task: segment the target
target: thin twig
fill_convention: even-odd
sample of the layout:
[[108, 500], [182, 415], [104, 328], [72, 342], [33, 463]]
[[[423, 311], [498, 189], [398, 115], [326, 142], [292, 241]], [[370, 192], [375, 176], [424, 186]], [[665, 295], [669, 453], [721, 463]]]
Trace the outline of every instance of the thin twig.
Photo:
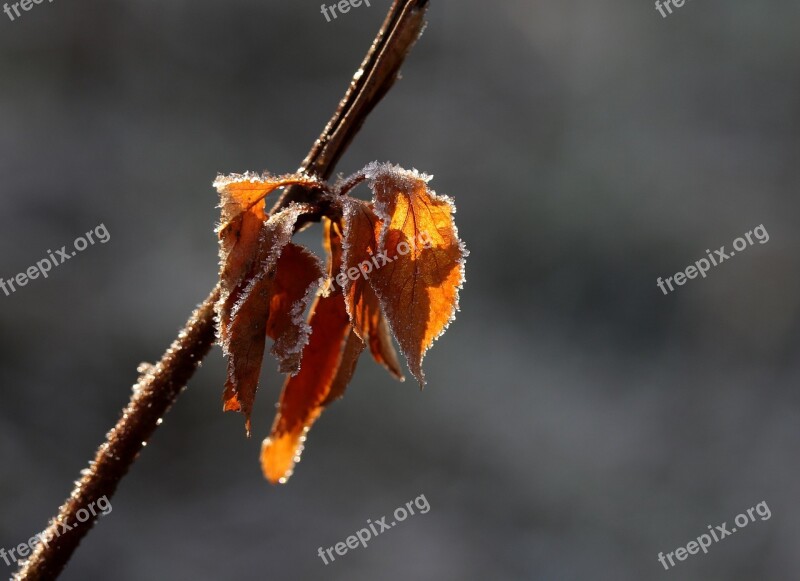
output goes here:
[[[155, 366], [144, 369], [134, 389], [134, 394], [115, 427], [109, 432], [89, 468], [83, 472], [73, 491], [43, 535], [48, 541], [38, 545], [28, 560], [22, 564], [12, 579], [19, 581], [55, 579], [63, 569], [82, 539], [94, 525], [96, 517], [93, 513], [82, 524], [77, 515], [85, 508], [84, 514], [102, 498], [111, 499], [120, 481], [126, 474], [215, 341], [214, 305], [219, 295], [219, 287], [215, 287], [209, 296], [196, 310], [171, 346]], [[361, 67], [354, 77], [337, 110], [302, 164], [301, 171], [326, 179], [331, 175], [336, 164], [374, 107], [393, 85], [402, 63], [422, 31], [428, 0], [395, 0]], [[319, 202], [308, 198], [313, 194], [301, 188], [288, 188], [276, 205], [277, 210], [294, 201]]]

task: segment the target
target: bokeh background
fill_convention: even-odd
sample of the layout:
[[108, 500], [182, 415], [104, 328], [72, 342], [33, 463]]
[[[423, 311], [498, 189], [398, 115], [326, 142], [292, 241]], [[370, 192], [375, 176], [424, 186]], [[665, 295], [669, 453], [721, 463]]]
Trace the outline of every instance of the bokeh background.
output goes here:
[[[273, 487], [263, 481], [258, 464], [259, 443], [270, 427], [282, 379], [266, 364], [249, 442], [238, 415], [220, 413], [225, 361], [215, 347], [113, 499], [113, 512], [87, 537], [62, 577], [67, 580], [219, 579], [446, 580], [792, 580], [800, 578], [800, 257], [800, 139], [800, 4], [790, 0], [696, 0], [664, 20], [649, 2], [432, 0], [427, 30], [403, 69], [403, 78], [370, 118], [337, 169], [348, 174], [372, 160], [387, 160], [435, 174], [433, 187], [456, 198], [460, 231], [471, 251], [459, 317], [425, 360], [429, 388], [397, 383], [365, 356], [344, 400], [333, 405], [312, 430], [301, 464], [287, 486]], [[0, 547], [11, 548], [42, 530], [128, 399], [138, 363], [157, 359], [213, 284], [217, 270], [215, 173], [295, 170], [329, 117], [385, 15], [389, 0], [374, 0], [328, 24], [316, 2], [256, 1], [59, 0], [38, 5], [12, 23], [0, 12], [0, 275], [7, 279], [103, 222], [112, 236], [0, 302]], [[654, 284], [761, 223], [771, 237], [665, 297]], [[316, 554], [422, 493], [432, 507], [326, 567]], [[665, 572], [656, 554], [673, 550], [764, 500], [773, 514]]]

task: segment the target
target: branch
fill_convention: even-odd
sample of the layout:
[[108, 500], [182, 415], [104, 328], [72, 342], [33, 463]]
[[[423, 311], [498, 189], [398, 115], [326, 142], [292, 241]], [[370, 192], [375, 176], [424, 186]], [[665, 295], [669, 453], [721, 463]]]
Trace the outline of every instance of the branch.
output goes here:
[[[349, 86], [336, 111], [304, 160], [300, 170], [315, 175], [324, 181], [329, 178], [338, 162], [372, 110], [391, 88], [398, 77], [399, 70], [407, 55], [423, 31], [425, 23], [424, 19], [429, 0], [395, 0], [380, 30], [360, 67], [354, 75]], [[289, 187], [272, 209], [272, 214], [293, 202], [310, 202], [310, 191], [300, 186]], [[301, 216], [301, 222], [318, 221], [323, 211], [312, 214]]]
[[[115, 427], [108, 434], [106, 440], [98, 449], [94, 460], [82, 474], [73, 491], [43, 535], [48, 542], [39, 544], [28, 560], [21, 564], [13, 579], [17, 581], [53, 579], [59, 575], [82, 539], [96, 522], [96, 514], [81, 524], [77, 516], [82, 509], [87, 509], [103, 497], [109, 500], [124, 477], [215, 341], [214, 305], [219, 297], [218, 285], [203, 303], [196, 309], [177, 338], [155, 366], [142, 369], [132, 397]], [[354, 76], [337, 110], [303, 162], [300, 170], [327, 179], [332, 173], [336, 164], [372, 110], [393, 85], [402, 64], [424, 27], [424, 16], [429, 0], [395, 0], [361, 67]], [[310, 198], [315, 194], [299, 188], [288, 188], [272, 212], [294, 201], [320, 202]], [[318, 220], [320, 216], [311, 216], [309, 220]]]

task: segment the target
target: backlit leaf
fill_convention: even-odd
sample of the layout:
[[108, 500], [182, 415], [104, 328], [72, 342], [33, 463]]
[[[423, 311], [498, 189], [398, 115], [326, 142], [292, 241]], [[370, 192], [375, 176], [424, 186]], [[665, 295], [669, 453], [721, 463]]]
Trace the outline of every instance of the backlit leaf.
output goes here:
[[271, 291], [270, 313], [266, 328], [267, 335], [275, 340], [271, 352], [279, 361], [279, 372], [295, 374], [299, 370], [302, 348], [307, 344], [311, 329], [305, 319], [305, 313], [323, 276], [321, 264], [318, 258], [303, 247], [290, 243], [284, 248], [277, 265], [276, 272]]
[[[221, 309], [218, 323], [223, 351], [228, 357], [228, 370], [223, 399], [223, 410], [228, 411], [241, 411], [246, 417], [246, 431], [250, 433], [250, 417], [257, 389], [267, 334], [267, 325], [279, 258], [291, 239], [297, 218], [309, 208], [301, 205], [293, 205], [271, 217], [262, 225], [254, 258], [254, 275], [242, 281], [236, 291], [237, 301], [230, 309]], [[282, 328], [282, 333], [288, 332]]]
[[[374, 163], [333, 187], [301, 174], [276, 177], [246, 173], [217, 178], [215, 184], [221, 196], [220, 251], [220, 297], [216, 306], [218, 340], [227, 358], [227, 375], [223, 398], [224, 410], [244, 413], [248, 435], [268, 336], [274, 340], [271, 350], [286, 377], [269, 437], [262, 443], [261, 462], [265, 477], [273, 483], [287, 481], [299, 460], [308, 431], [328, 404], [343, 396], [362, 352], [368, 345], [373, 358], [399, 380], [403, 379], [393, 336], [421, 387], [426, 383], [421, 364], [432, 343], [444, 332], [458, 309], [458, 292], [464, 280], [464, 262], [467, 252], [453, 223], [454, 206], [449, 198], [437, 195], [426, 185], [431, 177], [387, 164]], [[328, 258], [326, 278], [316, 256], [290, 241], [297, 228], [322, 217], [324, 225], [323, 241]], [[293, 185], [309, 188], [308, 204], [292, 204], [270, 217], [265, 212], [265, 197], [277, 189]], [[374, 193], [371, 204], [349, 197], [348, 191], [366, 180]]]
[[377, 240], [380, 230], [381, 224], [369, 204], [356, 199], [342, 200], [343, 210], [344, 237], [346, 242], [341, 272], [337, 276], [337, 283], [344, 287], [346, 304], [356, 332], [369, 346], [373, 358], [385, 367], [396, 379], [404, 380], [386, 321], [382, 313], [377, 296], [368, 281], [371, 272], [381, 266], [381, 260], [377, 258]]
[[[267, 217], [265, 211], [265, 197], [278, 188], [295, 184], [310, 186], [320, 185], [315, 179], [300, 175], [291, 175], [276, 177], [265, 174], [244, 173], [225, 176], [219, 175], [213, 184], [220, 194], [221, 221], [216, 231], [220, 241], [220, 275], [221, 297], [217, 304], [216, 312], [218, 319], [230, 320], [230, 311], [238, 300], [244, 281], [253, 275], [254, 262], [262, 227]], [[226, 329], [218, 329], [220, 343], [227, 339], [224, 335]]]
[[[409, 368], [422, 387], [425, 383], [422, 362], [426, 352], [452, 321], [458, 308], [458, 293], [464, 280], [464, 260], [467, 254], [465, 246], [459, 239], [453, 219], [455, 208], [450, 198], [436, 195], [428, 186], [429, 176], [386, 164], [373, 163], [365, 168], [364, 173], [374, 194], [373, 209], [379, 221], [372, 229], [376, 232], [377, 246], [372, 256], [355, 251], [346, 260], [348, 279], [356, 262], [369, 259], [375, 268], [369, 273], [366, 266], [361, 269], [363, 278], [369, 282], [380, 302], [383, 313], [409, 364]], [[369, 229], [363, 226], [346, 227], [345, 249], [358, 242]], [[365, 221], [364, 212], [346, 212], [351, 220]]]
[[[345, 308], [341, 289], [334, 289], [326, 296], [319, 296], [313, 305], [309, 321], [311, 328], [310, 340], [303, 350], [300, 371], [286, 380], [280, 399], [278, 412], [270, 435], [262, 444], [261, 463], [264, 474], [273, 483], [284, 482], [290, 477], [302, 451], [306, 433], [328, 403], [342, 395], [353, 374], [358, 357], [364, 347], [362, 341], [354, 334]], [[327, 244], [331, 251], [329, 271], [333, 273], [338, 271], [340, 251], [340, 240], [333, 223], [327, 222], [326, 227]]]

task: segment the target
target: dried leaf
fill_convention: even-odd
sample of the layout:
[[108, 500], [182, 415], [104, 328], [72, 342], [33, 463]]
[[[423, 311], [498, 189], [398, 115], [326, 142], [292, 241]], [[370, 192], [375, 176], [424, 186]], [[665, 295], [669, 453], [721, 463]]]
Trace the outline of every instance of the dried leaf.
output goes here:
[[338, 282], [344, 287], [346, 305], [356, 332], [369, 346], [373, 358], [400, 381], [404, 379], [388, 326], [381, 310], [378, 298], [368, 281], [371, 272], [376, 269], [380, 263], [377, 259], [377, 238], [380, 232], [381, 224], [370, 205], [357, 199], [346, 199], [342, 201], [345, 245], [342, 271], [337, 277]]
[[[280, 399], [279, 408], [270, 436], [262, 444], [261, 462], [264, 474], [273, 483], [283, 483], [291, 476], [295, 463], [299, 460], [306, 434], [327, 404], [342, 395], [353, 374], [358, 357], [364, 347], [362, 342], [353, 332], [345, 307], [341, 289], [335, 289], [326, 296], [319, 296], [313, 306], [309, 321], [312, 330], [309, 341], [303, 350], [300, 372], [286, 379]], [[340, 254], [338, 236], [332, 223], [328, 222], [326, 226], [327, 247], [331, 248], [330, 272], [337, 273]]]
[[[225, 176], [219, 175], [213, 184], [220, 194], [221, 221], [216, 231], [220, 241], [220, 274], [221, 298], [217, 305], [216, 313], [219, 320], [229, 320], [231, 310], [239, 299], [239, 293], [243, 287], [242, 282], [253, 274], [254, 262], [263, 225], [267, 217], [265, 211], [265, 197], [276, 189], [289, 185], [298, 184], [308, 186], [319, 186], [317, 180], [301, 175], [291, 175], [276, 177], [265, 174], [244, 173]], [[225, 329], [217, 327], [220, 344], [227, 339], [224, 335]]]
[[290, 243], [283, 250], [278, 262], [272, 288], [269, 317], [266, 328], [267, 335], [275, 340], [271, 352], [279, 361], [279, 372], [295, 374], [299, 370], [302, 349], [307, 344], [311, 329], [305, 320], [305, 313], [315, 294], [316, 290], [324, 275], [319, 259], [303, 247]]
[[[413, 374], [423, 387], [422, 361], [429, 347], [444, 331], [458, 309], [458, 292], [464, 279], [465, 247], [458, 237], [452, 214], [456, 211], [450, 199], [427, 189], [428, 176], [389, 165], [373, 163], [333, 189], [304, 175], [276, 176], [248, 174], [219, 177], [215, 184], [221, 195], [220, 256], [220, 299], [217, 304], [218, 340], [229, 360], [223, 409], [244, 412], [248, 433], [267, 337], [275, 339], [271, 351], [287, 375], [270, 435], [262, 444], [262, 471], [271, 482], [286, 482], [299, 459], [307, 433], [327, 405], [344, 395], [361, 353], [368, 344], [373, 358], [398, 379], [403, 379], [391, 335], [395, 336]], [[324, 244], [328, 254], [327, 279], [323, 280], [319, 261], [308, 251], [290, 241], [302, 213], [322, 215], [325, 222]], [[296, 184], [326, 191], [316, 206], [292, 205], [270, 218], [265, 212], [265, 197], [277, 188]], [[374, 195], [372, 204], [347, 197], [350, 188], [367, 179]], [[304, 316], [320, 282], [326, 285], [311, 306], [307, 323]]]
[[358, 212], [345, 203], [345, 256], [342, 273], [353, 279], [353, 268], [359, 270], [360, 278], [368, 282], [377, 295], [384, 315], [408, 362], [410, 370], [422, 387], [425, 383], [422, 362], [426, 352], [452, 321], [458, 308], [458, 292], [464, 280], [464, 260], [467, 254], [465, 246], [459, 239], [453, 219], [455, 208], [450, 198], [436, 195], [427, 185], [430, 176], [388, 165], [374, 163], [365, 168], [364, 173], [374, 194], [373, 209], [379, 221], [372, 224], [372, 230], [377, 240], [377, 246], [370, 240], [368, 224], [371, 220], [360, 205]]
[[307, 206], [293, 205], [271, 217], [262, 225], [253, 262], [253, 276], [242, 280], [236, 290], [237, 302], [229, 309], [221, 309], [218, 324], [223, 351], [228, 357], [228, 370], [223, 399], [224, 411], [240, 411], [246, 416], [246, 433], [250, 434], [250, 418], [258, 384], [267, 333], [267, 323], [270, 313], [270, 306], [279, 258], [290, 240], [298, 217], [309, 210]]

